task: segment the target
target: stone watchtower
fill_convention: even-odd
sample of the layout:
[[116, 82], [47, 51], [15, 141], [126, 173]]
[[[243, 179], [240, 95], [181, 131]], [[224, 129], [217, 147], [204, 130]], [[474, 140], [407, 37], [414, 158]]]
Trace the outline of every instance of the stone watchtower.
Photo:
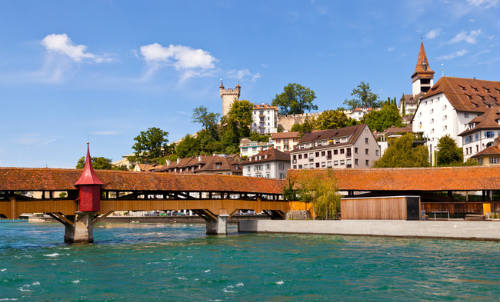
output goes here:
[[222, 115], [224, 116], [228, 114], [230, 110], [232, 105], [234, 102], [239, 100], [241, 87], [238, 83], [234, 89], [229, 88], [225, 89], [223, 84], [221, 80], [220, 89], [220, 96], [222, 100]]

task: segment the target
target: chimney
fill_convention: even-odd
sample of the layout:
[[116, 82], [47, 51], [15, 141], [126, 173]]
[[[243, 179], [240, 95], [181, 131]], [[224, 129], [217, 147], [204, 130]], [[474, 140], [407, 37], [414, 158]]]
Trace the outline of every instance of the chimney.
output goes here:
[[200, 154], [198, 157], [198, 162], [201, 162], [202, 158]]
[[167, 168], [169, 165], [170, 167], [171, 161], [167, 159], [166, 162]]
[[179, 164], [181, 159], [179, 158], [177, 158], [177, 164]]

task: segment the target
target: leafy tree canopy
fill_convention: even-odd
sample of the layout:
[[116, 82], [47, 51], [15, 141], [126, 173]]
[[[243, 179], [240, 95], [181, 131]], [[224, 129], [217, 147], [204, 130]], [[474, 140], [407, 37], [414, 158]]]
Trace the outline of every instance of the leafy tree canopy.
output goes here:
[[457, 146], [455, 141], [449, 136], [447, 135], [439, 139], [438, 145], [437, 160], [437, 166], [454, 166], [463, 164], [463, 153], [462, 149]]
[[315, 129], [315, 120], [310, 118], [306, 118], [303, 123], [297, 123], [292, 126], [291, 131], [296, 131], [301, 133], [302, 134], [310, 132]]
[[197, 139], [193, 137], [190, 135], [186, 135], [176, 146], [175, 150], [176, 154], [179, 158], [183, 158], [192, 156], [196, 156], [200, 154], [200, 145]]
[[383, 105], [382, 109], [378, 110], [372, 110], [369, 114], [364, 115], [361, 122], [368, 125], [368, 127], [372, 130], [382, 131], [392, 126], [399, 127], [403, 127], [402, 119], [399, 114], [399, 110], [395, 105], [391, 103], [392, 104], [387, 104]]
[[[98, 169], [111, 170], [112, 168], [111, 159], [103, 157], [91, 157], [92, 165], [93, 169]], [[83, 169], [84, 167], [85, 161], [85, 157], [82, 156], [78, 161], [76, 165], [76, 169]]]
[[201, 124], [204, 130], [215, 130], [217, 127], [218, 120], [219, 118], [219, 114], [210, 112], [208, 112], [206, 107], [202, 106], [198, 106], [200, 107], [196, 107], [193, 111], [193, 121]]
[[155, 159], [160, 158], [168, 154], [169, 154], [168, 139], [167, 140], [168, 132], [161, 130], [160, 128], [152, 127], [145, 131], [141, 131], [139, 135], [134, 138], [135, 143], [132, 147], [135, 151], [135, 156], [136, 160], [140, 163], [150, 163], [155, 162]]
[[357, 87], [352, 90], [351, 94], [354, 98], [353, 99], [345, 100], [344, 103], [347, 106], [352, 110], [358, 107], [370, 108], [375, 108], [380, 107], [378, 100], [378, 96], [372, 92], [369, 83], [361, 82]]
[[271, 104], [279, 107], [280, 114], [284, 115], [295, 114], [301, 114], [306, 111], [317, 110], [318, 106], [312, 103], [316, 97], [314, 91], [309, 88], [296, 83], [291, 83], [284, 87], [284, 91], [280, 94], [276, 95]]
[[377, 168], [408, 167], [429, 167], [428, 156], [428, 150], [424, 145], [413, 146], [414, 136], [412, 133], [407, 133], [399, 138], [390, 140], [389, 145], [384, 154], [380, 159], [376, 161], [374, 166]]
[[321, 113], [317, 118], [314, 123], [314, 128], [319, 130], [332, 129], [341, 128], [349, 126], [356, 125], [357, 121], [348, 117], [343, 111], [336, 109], [338, 110], [326, 110]]

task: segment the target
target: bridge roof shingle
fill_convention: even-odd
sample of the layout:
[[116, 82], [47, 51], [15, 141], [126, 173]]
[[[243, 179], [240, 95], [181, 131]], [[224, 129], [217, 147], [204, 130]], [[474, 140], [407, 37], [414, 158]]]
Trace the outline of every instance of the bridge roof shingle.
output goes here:
[[[336, 177], [337, 190], [372, 191], [462, 191], [487, 190], [500, 190], [500, 167], [456, 167], [434, 168], [390, 168], [368, 169], [343, 169], [331, 170], [331, 177]], [[318, 170], [288, 170], [288, 176], [296, 179], [312, 177], [316, 175], [327, 176], [329, 172], [325, 169]]]
[[[215, 191], [278, 194], [282, 193], [283, 181], [270, 179], [225, 175], [204, 175], [184, 174], [131, 172], [123, 171], [95, 170], [99, 178], [104, 183], [103, 189], [107, 190], [130, 191]], [[83, 170], [69, 169], [31, 168], [0, 168], [0, 191], [8, 191], [65, 190], [76, 190], [74, 183], [79, 177]]]

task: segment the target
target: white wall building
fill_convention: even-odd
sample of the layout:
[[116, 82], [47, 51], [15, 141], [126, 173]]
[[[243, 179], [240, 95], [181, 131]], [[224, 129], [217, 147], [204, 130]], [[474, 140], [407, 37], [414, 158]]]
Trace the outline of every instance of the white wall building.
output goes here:
[[289, 153], [279, 151], [271, 148], [265, 151], [259, 152], [258, 154], [251, 157], [246, 161], [242, 163], [243, 176], [260, 177], [280, 179], [284, 179], [290, 166], [290, 157]]
[[244, 138], [240, 140], [240, 156], [246, 156], [248, 157], [253, 156], [261, 152], [273, 147], [273, 144], [270, 142], [262, 142], [252, 141], [248, 138]]
[[232, 104], [236, 101], [238, 101], [240, 96], [241, 87], [238, 83], [234, 89], [229, 88], [227, 89], [226, 90], [221, 80], [219, 89], [220, 91], [220, 95], [222, 102], [222, 116], [224, 116], [228, 114], [231, 108]]
[[271, 134], [277, 132], [278, 112], [278, 108], [276, 106], [272, 106], [265, 104], [258, 105], [254, 105], [252, 113], [252, 120], [251, 131], [256, 132], [260, 134]]
[[356, 108], [352, 110], [343, 110], [344, 114], [350, 118], [354, 119], [358, 121], [361, 121], [362, 117], [372, 111], [372, 108]]
[[437, 146], [440, 138], [447, 135], [454, 139], [459, 147], [462, 147], [462, 140], [459, 134], [467, 130], [467, 126], [471, 120], [482, 114], [493, 106], [500, 106], [500, 82], [462, 78], [442, 77], [422, 98], [413, 119], [412, 126], [414, 132], [422, 132], [424, 137], [428, 140], [427, 145], [429, 150], [430, 162], [434, 165]]
[[495, 106], [486, 111], [485, 113], [471, 120], [467, 125], [467, 130], [459, 134], [462, 139], [464, 161], [468, 160], [469, 158], [491, 146], [492, 146], [496, 138], [500, 136], [500, 107]]
[[271, 143], [273, 144], [274, 148], [280, 151], [292, 151], [298, 143], [300, 138], [300, 133], [298, 132], [281, 132], [277, 133], [273, 133], [271, 136]]

